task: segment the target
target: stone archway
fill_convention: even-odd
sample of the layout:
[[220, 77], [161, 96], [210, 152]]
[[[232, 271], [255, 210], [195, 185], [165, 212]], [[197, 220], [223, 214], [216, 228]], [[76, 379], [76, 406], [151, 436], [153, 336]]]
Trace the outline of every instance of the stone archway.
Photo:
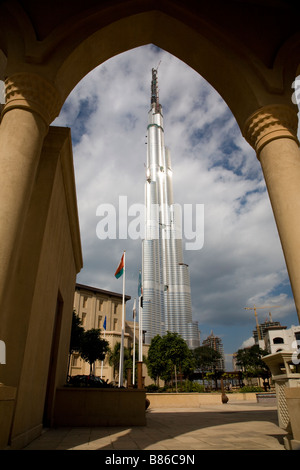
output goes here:
[[[0, 208], [0, 325], [0, 339], [5, 341], [7, 350], [7, 364], [0, 380], [18, 389], [13, 423], [9, 424], [12, 439], [22, 436], [28, 440], [39, 428], [41, 411], [31, 414], [27, 412], [27, 420], [21, 419], [22, 410], [30, 408], [30, 389], [36, 397], [40, 389], [44, 391], [47, 377], [41, 376], [40, 383], [28, 384], [26, 373], [33, 358], [32, 342], [43, 329], [43, 323], [38, 328], [28, 310], [24, 316], [14, 299], [24, 276], [30, 279], [32, 292], [25, 290], [31, 302], [36, 301], [41, 309], [42, 302], [34, 288], [42, 276], [38, 258], [34, 272], [26, 269], [33, 263], [23, 255], [31, 242], [31, 254], [36, 253], [32, 223], [40, 218], [37, 179], [52, 171], [52, 186], [64, 180], [64, 191], [69, 195], [69, 204], [61, 213], [68, 214], [73, 233], [69, 243], [74, 248], [68, 259], [72, 275], [60, 278], [56, 265], [51, 277], [44, 265], [43, 274], [53, 288], [51, 295], [53, 312], [59, 295], [70, 302], [76, 274], [82, 265], [73, 195], [73, 181], [65, 179], [70, 157], [65, 157], [65, 173], [59, 175], [53, 163], [71, 152], [68, 136], [54, 129], [49, 131], [49, 126], [58, 114], [65, 99], [77, 83], [92, 69], [114, 55], [137, 46], [153, 43], [176, 56], [201, 74], [219, 93], [228, 105], [236, 119], [245, 138], [255, 149], [262, 166], [284, 252], [298, 314], [300, 319], [300, 251], [298, 245], [300, 234], [300, 222], [296, 215], [300, 209], [300, 156], [297, 135], [297, 110], [291, 99], [293, 82], [299, 65], [300, 37], [297, 12], [275, 1], [271, 12], [269, 2], [249, 2], [247, 10], [234, 0], [226, 3], [216, 0], [207, 5], [188, 1], [113, 1], [101, 3], [91, 0], [85, 2], [59, 1], [38, 3], [27, 0], [13, 2], [3, 1], [0, 8], [0, 77], [6, 81], [6, 103], [3, 109], [0, 130], [0, 200], [4, 201]], [[44, 211], [45, 221], [53, 208], [54, 203], [49, 195], [49, 205]], [[39, 255], [41, 259], [46, 252], [41, 234]], [[62, 382], [63, 364], [56, 376], [56, 385]], [[61, 319], [62, 327], [68, 329], [67, 320]], [[44, 398], [40, 392], [39, 407]], [[48, 322], [53, 328], [54, 317]], [[66, 349], [60, 349], [61, 358]], [[51, 233], [46, 233], [51, 241]]]

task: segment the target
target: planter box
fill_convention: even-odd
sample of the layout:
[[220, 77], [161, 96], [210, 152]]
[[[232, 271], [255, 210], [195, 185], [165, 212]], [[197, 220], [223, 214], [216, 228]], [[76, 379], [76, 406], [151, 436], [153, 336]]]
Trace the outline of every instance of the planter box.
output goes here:
[[271, 405], [277, 405], [276, 393], [270, 392], [262, 392], [260, 393], [256, 393], [257, 404], [258, 403], [259, 403]]
[[[222, 404], [222, 393], [195, 393], [147, 393], [147, 397], [150, 402], [150, 408], [168, 408], [166, 407], [175, 408], [198, 408], [202, 406]], [[227, 393], [228, 402], [255, 401], [256, 399], [256, 393]]]
[[145, 391], [141, 390], [113, 389], [87, 388], [66, 388], [57, 388], [56, 393], [54, 416], [54, 426], [125, 426], [146, 425], [146, 415], [145, 406], [146, 400]]

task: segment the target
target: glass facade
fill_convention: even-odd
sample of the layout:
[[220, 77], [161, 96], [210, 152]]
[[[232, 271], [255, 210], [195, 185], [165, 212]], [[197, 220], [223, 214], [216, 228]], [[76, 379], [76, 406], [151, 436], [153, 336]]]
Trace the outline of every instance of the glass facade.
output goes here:
[[191, 349], [200, 346], [198, 323], [192, 321], [191, 292], [188, 266], [183, 262], [183, 255], [181, 233], [181, 213], [173, 200], [173, 189], [171, 159], [169, 150], [164, 146], [164, 133], [162, 107], [159, 103], [157, 84], [157, 72], [154, 68], [152, 72], [151, 95], [151, 108], [148, 114], [147, 156], [145, 192], [146, 215], [145, 222], [145, 238], [143, 242], [143, 328], [145, 332], [145, 341], [148, 345], [156, 334], [163, 336], [167, 331], [179, 333], [185, 340]]

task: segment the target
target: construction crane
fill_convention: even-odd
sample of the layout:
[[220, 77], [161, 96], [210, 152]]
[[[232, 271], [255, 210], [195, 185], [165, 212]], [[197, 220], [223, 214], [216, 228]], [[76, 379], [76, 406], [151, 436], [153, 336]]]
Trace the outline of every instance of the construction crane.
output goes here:
[[[261, 337], [259, 325], [257, 315], [257, 309], [269, 309], [278, 308], [281, 306], [268, 306], [256, 307], [255, 305], [252, 307], [244, 307], [244, 309], [250, 310], [254, 310], [254, 312], [256, 320], [256, 326], [258, 334], [258, 336], [259, 340], [263, 339]], [[271, 315], [270, 313], [270, 317], [271, 319]]]

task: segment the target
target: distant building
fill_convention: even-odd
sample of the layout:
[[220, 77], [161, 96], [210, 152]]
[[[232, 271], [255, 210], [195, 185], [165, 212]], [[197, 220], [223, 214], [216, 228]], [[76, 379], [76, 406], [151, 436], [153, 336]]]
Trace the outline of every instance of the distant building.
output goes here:
[[[76, 313], [82, 321], [82, 325], [86, 331], [93, 328], [101, 329], [101, 338], [105, 338], [109, 343], [110, 348], [113, 349], [116, 343], [121, 343], [122, 313], [122, 294], [80, 284], [76, 284], [73, 307]], [[136, 344], [136, 348], [138, 348], [139, 340], [139, 325], [137, 321], [131, 321], [125, 320], [124, 344], [124, 348], [133, 348], [134, 337]], [[82, 359], [77, 352], [71, 356], [69, 375], [73, 376], [78, 375], [88, 375], [90, 371], [90, 365]], [[113, 367], [109, 365], [107, 358], [102, 362], [97, 360], [93, 367], [93, 374], [110, 382], [114, 380], [114, 374]], [[145, 385], [153, 382], [148, 376], [145, 364], [143, 370]], [[143, 355], [147, 356], [148, 349], [143, 337]], [[125, 295], [125, 318], [126, 320], [126, 302], [130, 300], [131, 296]], [[119, 371], [116, 370], [117, 376]]]
[[285, 326], [270, 326], [265, 330], [264, 339], [259, 341], [260, 348], [267, 350], [271, 354], [282, 351], [291, 351], [297, 349], [297, 345], [300, 345], [300, 326], [293, 326], [289, 329]]
[[[101, 337], [106, 339], [109, 343], [111, 349], [113, 349], [116, 343], [121, 342], [122, 315], [122, 294], [80, 284], [76, 284], [74, 299], [74, 309], [79, 317], [85, 330], [96, 328], [101, 330]], [[71, 358], [70, 371], [70, 375], [89, 375], [89, 364], [81, 359], [78, 354], [73, 354]], [[98, 360], [94, 365], [94, 375], [103, 377], [104, 380], [108, 379], [109, 382], [113, 380], [113, 370], [106, 359], [103, 364]], [[129, 325], [125, 325], [124, 346], [129, 348], [132, 344], [133, 339], [127, 330]], [[125, 303], [132, 298], [127, 295], [125, 295]], [[136, 328], [136, 334], [138, 334], [138, 328]], [[106, 330], [104, 327], [106, 321]]]
[[203, 346], [207, 346], [211, 348], [220, 353], [222, 357], [221, 358], [218, 362], [217, 367], [218, 370], [225, 370], [225, 366], [224, 353], [222, 341], [220, 337], [216, 336], [215, 336], [212, 331], [211, 333], [202, 343]]
[[280, 322], [272, 320], [271, 314], [269, 313], [270, 318], [269, 322], [267, 319], [264, 323], [257, 324], [256, 328], [253, 332], [254, 343], [271, 354], [284, 350], [284, 351], [293, 350], [296, 346], [298, 340], [300, 345], [300, 326], [292, 326], [288, 330], [286, 326], [282, 326]]
[[264, 337], [266, 332], [269, 328], [275, 328], [279, 327], [282, 328], [280, 322], [266, 321], [265, 322], [258, 325], [257, 326], [255, 330], [253, 330], [253, 336], [255, 344], [259, 344], [259, 341], [263, 340]]

